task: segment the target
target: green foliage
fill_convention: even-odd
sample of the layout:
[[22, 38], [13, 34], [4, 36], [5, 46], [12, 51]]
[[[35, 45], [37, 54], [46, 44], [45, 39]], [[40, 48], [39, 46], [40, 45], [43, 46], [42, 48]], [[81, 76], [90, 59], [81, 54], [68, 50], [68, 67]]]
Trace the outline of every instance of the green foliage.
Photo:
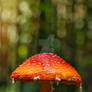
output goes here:
[[28, 84], [24, 84], [23, 91], [21, 92], [30, 92], [32, 89], [32, 92], [39, 92], [41, 87], [41, 85], [37, 83], [26, 83]]

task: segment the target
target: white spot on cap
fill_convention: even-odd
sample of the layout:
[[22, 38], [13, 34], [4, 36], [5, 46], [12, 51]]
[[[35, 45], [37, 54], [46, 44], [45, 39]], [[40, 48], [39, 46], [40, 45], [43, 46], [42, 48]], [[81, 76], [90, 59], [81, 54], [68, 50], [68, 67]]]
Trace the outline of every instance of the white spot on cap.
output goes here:
[[59, 85], [59, 81], [61, 81], [61, 79], [57, 77], [56, 78], [57, 87]]
[[72, 81], [76, 81], [77, 80], [74, 76], [72, 79]]
[[61, 63], [59, 61], [56, 63]]
[[12, 84], [16, 83], [15, 82], [14, 78], [12, 78]]
[[40, 65], [42, 63], [37, 63]]
[[61, 79], [57, 77], [56, 76], [56, 81], [61, 81]]
[[40, 65], [35, 65], [38, 67]]
[[45, 64], [48, 66], [50, 66], [50, 64]]
[[40, 76], [36, 76], [35, 78], [34, 76], [34, 80], [40, 79]]
[[36, 63], [36, 61], [33, 61], [33, 63]]

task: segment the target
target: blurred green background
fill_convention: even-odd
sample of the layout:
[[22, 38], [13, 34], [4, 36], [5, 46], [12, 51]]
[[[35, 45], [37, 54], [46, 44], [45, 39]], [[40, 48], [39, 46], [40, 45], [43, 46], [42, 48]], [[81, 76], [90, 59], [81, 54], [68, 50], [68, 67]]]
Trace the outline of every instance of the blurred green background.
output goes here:
[[[13, 70], [20, 64], [28, 58], [37, 53], [47, 52], [51, 52], [56, 54], [63, 58], [64, 59], [70, 64], [77, 69], [77, 70], [82, 77], [83, 81], [83, 92], [92, 92], [92, 0], [0, 0], [0, 92], [38, 92], [41, 87], [41, 85], [37, 83], [26, 83], [18, 82], [14, 85], [12, 85], [10, 80], [9, 77]], [[78, 87], [72, 85], [68, 85], [60, 84], [58, 86], [54, 83], [55, 92], [80, 92]]]

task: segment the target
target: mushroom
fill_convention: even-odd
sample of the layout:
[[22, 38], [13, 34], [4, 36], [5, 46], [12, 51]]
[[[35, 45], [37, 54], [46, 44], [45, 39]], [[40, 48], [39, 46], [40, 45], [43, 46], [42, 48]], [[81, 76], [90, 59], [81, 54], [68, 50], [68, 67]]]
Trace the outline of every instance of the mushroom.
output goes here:
[[61, 58], [58, 56], [54, 54], [50, 53], [39, 53], [41, 54], [37, 54], [33, 56], [27, 60], [22, 64], [11, 74], [10, 78], [12, 81], [12, 83], [15, 83], [15, 81], [26, 81], [24, 82], [32, 81], [36, 81], [41, 83], [42, 85], [41, 91], [39, 92], [50, 92], [52, 89], [51, 84], [52, 86], [53, 82], [57, 82], [57, 84], [61, 83], [68, 84], [73, 84], [81, 87], [82, 80], [80, 76], [75, 69]]

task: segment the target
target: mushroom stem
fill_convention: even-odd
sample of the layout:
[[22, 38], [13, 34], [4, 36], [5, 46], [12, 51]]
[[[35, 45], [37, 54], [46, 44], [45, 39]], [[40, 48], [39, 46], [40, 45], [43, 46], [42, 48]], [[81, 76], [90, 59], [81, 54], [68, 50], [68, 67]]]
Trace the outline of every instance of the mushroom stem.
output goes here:
[[53, 92], [53, 88], [52, 85], [53, 83], [49, 81], [44, 81], [40, 82], [42, 87], [41, 88], [40, 92]]

